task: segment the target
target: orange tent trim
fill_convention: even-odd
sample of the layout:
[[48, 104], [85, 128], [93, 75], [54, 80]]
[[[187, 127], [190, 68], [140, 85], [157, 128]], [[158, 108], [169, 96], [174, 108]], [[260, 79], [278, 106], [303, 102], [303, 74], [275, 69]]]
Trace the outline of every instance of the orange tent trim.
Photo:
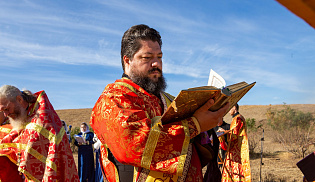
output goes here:
[[315, 0], [277, 0], [278, 2], [284, 6], [289, 10], [296, 15], [301, 18], [311, 26], [314, 28], [315, 28]]

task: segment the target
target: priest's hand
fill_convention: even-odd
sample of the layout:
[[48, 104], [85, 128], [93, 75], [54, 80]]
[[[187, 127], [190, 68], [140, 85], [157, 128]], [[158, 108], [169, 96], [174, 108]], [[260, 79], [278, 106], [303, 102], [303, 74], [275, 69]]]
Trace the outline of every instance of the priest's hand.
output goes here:
[[215, 111], [209, 111], [209, 108], [214, 105], [214, 101], [213, 99], [209, 99], [206, 103], [197, 110], [195, 112], [193, 115], [198, 121], [200, 126], [200, 132], [208, 131], [208, 130], [217, 126], [218, 122], [221, 121], [224, 116], [224, 115], [228, 109], [230, 104], [228, 103], [220, 108], [219, 110]]

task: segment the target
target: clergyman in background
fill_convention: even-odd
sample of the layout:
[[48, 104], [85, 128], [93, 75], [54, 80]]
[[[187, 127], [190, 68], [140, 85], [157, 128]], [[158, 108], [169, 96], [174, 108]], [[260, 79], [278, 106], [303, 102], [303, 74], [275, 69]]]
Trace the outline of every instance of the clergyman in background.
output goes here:
[[249, 156], [249, 154], [247, 128], [246, 124], [245, 119], [239, 112], [239, 105], [235, 104], [229, 112], [232, 117], [232, 121], [230, 127], [231, 132], [229, 133], [228, 148], [222, 174], [222, 182], [238, 181], [251, 182], [251, 174]]
[[229, 132], [230, 128], [230, 124], [227, 123], [222, 119], [214, 129], [218, 136], [219, 142], [220, 140], [219, 150], [219, 154], [218, 159], [219, 167], [222, 168], [224, 160], [225, 160], [226, 153], [228, 145], [228, 141], [227, 134]]
[[13, 180], [18, 182], [26, 180], [35, 181], [79, 181], [74, 160], [65, 130], [59, 117], [53, 108], [45, 92], [41, 91], [34, 93], [28, 90], [20, 91], [17, 87], [9, 85], [0, 86], [0, 110], [7, 117], [8, 117], [13, 128], [0, 142], [0, 163], [5, 164], [5, 168], [0, 168], [0, 175], [1, 181]]

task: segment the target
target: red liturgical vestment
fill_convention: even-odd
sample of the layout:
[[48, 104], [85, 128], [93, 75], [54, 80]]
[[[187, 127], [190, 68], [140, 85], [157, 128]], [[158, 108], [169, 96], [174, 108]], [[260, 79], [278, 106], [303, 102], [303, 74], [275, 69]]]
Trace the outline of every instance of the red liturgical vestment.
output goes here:
[[[35, 93], [37, 101], [29, 105], [28, 114], [30, 121], [25, 127], [25, 128], [18, 132], [14, 129], [0, 141], [0, 157], [3, 161], [8, 162], [8, 159], [17, 166], [17, 170], [25, 177], [25, 181], [38, 181], [53, 182], [57, 181], [64, 182], [78, 182], [79, 180], [74, 159], [70, 147], [67, 135], [59, 117], [55, 111], [44, 91]], [[16, 171], [12, 171], [12, 175], [16, 173]], [[0, 174], [2, 169], [0, 167]]]
[[249, 182], [251, 181], [251, 174], [249, 156], [248, 142], [247, 129], [246, 123], [244, 117], [239, 114], [232, 118], [233, 119], [230, 126], [231, 130], [230, 139], [229, 143], [228, 150], [225, 161], [225, 167], [223, 168], [222, 177], [222, 182], [240, 181]]
[[90, 123], [95, 132], [103, 144], [101, 148], [101, 154], [102, 168], [108, 181], [113, 182], [117, 182], [118, 179], [117, 170], [113, 164], [107, 157], [107, 149], [108, 147], [117, 160], [124, 164], [135, 166], [134, 181], [153, 181], [158, 179], [165, 181], [202, 181], [202, 170], [200, 160], [195, 148], [189, 141], [199, 134], [199, 125], [194, 117], [190, 117], [183, 120], [165, 124], [159, 120], [164, 111], [171, 102], [166, 98], [171, 96], [163, 92], [160, 99], [154, 95], [147, 92], [127, 78], [123, 78], [107, 86], [97, 101], [93, 109]]

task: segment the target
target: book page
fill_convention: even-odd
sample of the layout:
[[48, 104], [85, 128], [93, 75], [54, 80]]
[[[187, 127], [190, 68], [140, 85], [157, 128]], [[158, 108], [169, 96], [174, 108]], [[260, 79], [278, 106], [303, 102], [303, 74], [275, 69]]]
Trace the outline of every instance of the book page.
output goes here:
[[211, 69], [210, 72], [208, 83], [208, 86], [214, 86], [218, 88], [221, 88], [226, 86], [226, 83], [224, 79], [217, 73]]
[[79, 135], [74, 135], [76, 141], [80, 143], [86, 143], [85, 139], [81, 136]]

